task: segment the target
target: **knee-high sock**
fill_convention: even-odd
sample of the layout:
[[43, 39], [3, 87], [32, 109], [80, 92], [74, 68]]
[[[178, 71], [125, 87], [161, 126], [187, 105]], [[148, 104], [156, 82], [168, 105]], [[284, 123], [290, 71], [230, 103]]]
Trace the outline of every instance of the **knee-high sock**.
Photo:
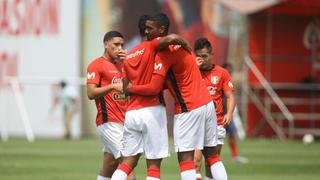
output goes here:
[[197, 173], [196, 174], [197, 179], [195, 180], [202, 180], [202, 177], [200, 173], [201, 172]]
[[196, 178], [196, 171], [194, 161], [182, 161], [184, 162], [180, 162], [180, 166], [181, 180], [195, 180]]
[[111, 178], [100, 176], [102, 175], [98, 175], [96, 180], [111, 180]]
[[224, 166], [220, 159], [219, 155], [214, 155], [210, 157], [207, 160], [208, 164], [209, 162], [211, 172], [214, 180], [227, 180], [228, 178], [227, 179], [227, 174]]
[[160, 169], [158, 168], [148, 168], [147, 172], [147, 176], [146, 180], [160, 180]]
[[240, 155], [239, 154], [237, 149], [237, 145], [235, 140], [229, 140], [229, 146], [231, 150], [232, 157], [236, 157]]
[[213, 180], [213, 179], [206, 176], [204, 180]]
[[130, 174], [132, 170], [132, 168], [127, 165], [123, 163], [122, 163], [113, 174], [111, 180], [126, 180], [129, 173]]

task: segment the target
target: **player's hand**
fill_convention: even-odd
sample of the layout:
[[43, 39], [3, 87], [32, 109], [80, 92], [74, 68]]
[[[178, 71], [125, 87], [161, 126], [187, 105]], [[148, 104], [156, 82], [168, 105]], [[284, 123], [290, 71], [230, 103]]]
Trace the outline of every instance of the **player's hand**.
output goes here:
[[124, 91], [125, 94], [129, 96], [130, 95], [129, 90], [132, 86], [132, 85], [129, 81]]
[[118, 52], [118, 56], [117, 54], [119, 60], [123, 61], [126, 57], [127, 53], [127, 50], [123, 49], [122, 49]]
[[113, 84], [113, 89], [119, 91], [119, 92], [123, 92], [123, 83], [121, 82], [122, 83], [117, 83]]
[[223, 119], [223, 123], [225, 127], [227, 127], [231, 121], [231, 115], [225, 114], [227, 115], [224, 115]]
[[203, 58], [199, 57], [194, 58], [196, 59], [196, 62], [198, 66], [199, 68], [204, 62]]

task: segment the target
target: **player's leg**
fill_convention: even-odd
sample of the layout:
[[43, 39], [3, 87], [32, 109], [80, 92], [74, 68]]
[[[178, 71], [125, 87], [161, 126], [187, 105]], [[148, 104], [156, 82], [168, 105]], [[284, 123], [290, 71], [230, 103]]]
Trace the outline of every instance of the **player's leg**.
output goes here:
[[224, 126], [220, 125], [217, 128], [217, 149], [219, 156], [221, 153], [222, 147], [224, 143], [224, 141], [226, 137], [226, 128]]
[[121, 158], [123, 159], [122, 162], [114, 172], [112, 176], [111, 180], [125, 180], [129, 179], [129, 175], [131, 174], [133, 170], [136, 166], [138, 162], [140, 155], [141, 154], [138, 154], [133, 156], [128, 156]]
[[162, 159], [148, 159], [146, 160], [147, 164], [147, 176], [146, 180], [160, 180], [160, 171], [161, 163]]
[[192, 180], [196, 179], [196, 172], [194, 160], [194, 149], [203, 149], [204, 137], [205, 126], [204, 122], [205, 118], [205, 106], [203, 106], [186, 113], [178, 114], [174, 116], [174, 138], [175, 150], [178, 154], [178, 159], [180, 166], [181, 176], [182, 180]]
[[123, 156], [122, 158], [122, 162], [112, 176], [111, 180], [126, 180], [128, 176], [136, 166], [139, 159], [141, 153], [143, 153], [143, 141], [141, 123], [142, 121], [137, 110], [131, 110], [133, 111], [128, 111], [126, 114], [123, 135], [123, 150], [121, 151]]
[[113, 173], [117, 168], [119, 161], [121, 153], [120, 152], [122, 144], [123, 125], [119, 123], [109, 122], [101, 125], [97, 127], [97, 132], [101, 142], [104, 146], [103, 150], [104, 154], [103, 165], [97, 178], [97, 180], [106, 180], [110, 179]]
[[147, 180], [160, 180], [160, 168], [162, 159], [169, 156], [168, 134], [167, 129], [167, 118], [166, 114], [165, 107], [160, 105], [150, 107], [141, 109], [140, 112], [144, 117], [144, 126], [142, 131], [143, 135], [144, 153], [147, 160]]
[[[205, 139], [203, 152], [206, 162], [210, 168], [211, 175], [212, 175], [213, 179], [218, 180], [226, 180], [227, 178], [227, 174], [223, 164], [220, 159], [219, 152], [219, 150], [217, 146], [218, 142], [219, 133], [217, 126], [217, 120], [213, 103], [212, 102], [207, 104], [206, 109], [206, 121], [205, 129], [206, 127], [205, 134]], [[207, 174], [207, 178], [210, 175], [210, 174]]]
[[178, 159], [180, 167], [181, 179], [184, 180], [195, 180], [196, 178], [196, 171], [194, 161], [194, 151], [186, 151], [184, 152], [178, 152]]
[[97, 175], [97, 180], [110, 180], [113, 173], [116, 170], [119, 163], [118, 160], [115, 159], [113, 155], [105, 151], [104, 156], [102, 168], [100, 171], [98, 177]]
[[235, 135], [236, 131], [237, 130], [233, 120], [232, 120], [229, 125], [226, 129], [228, 141], [229, 147], [231, 151], [232, 160], [235, 162], [244, 163], [242, 164], [248, 163], [248, 159], [240, 155], [238, 151], [236, 139]]
[[[210, 167], [210, 171], [213, 178], [213, 179], [218, 180], [227, 180], [227, 174], [224, 166], [221, 160], [216, 147], [205, 147], [203, 151], [203, 153], [205, 157], [207, 165]], [[209, 173], [205, 176], [209, 177]]]
[[202, 159], [203, 154], [202, 156], [202, 151], [197, 149], [196, 151], [195, 149], [194, 159], [196, 170], [196, 174], [197, 172], [196, 177], [197, 175], [197, 180], [202, 180], [201, 173], [202, 160], [203, 158]]
[[63, 108], [64, 116], [63, 118], [64, 122], [64, 138], [67, 139], [71, 138], [71, 131], [70, 133], [71, 127], [71, 123], [73, 115], [73, 111], [69, 108], [71, 107], [65, 107]]
[[135, 174], [134, 171], [130, 171], [132, 172], [127, 176], [127, 180], [136, 180]]

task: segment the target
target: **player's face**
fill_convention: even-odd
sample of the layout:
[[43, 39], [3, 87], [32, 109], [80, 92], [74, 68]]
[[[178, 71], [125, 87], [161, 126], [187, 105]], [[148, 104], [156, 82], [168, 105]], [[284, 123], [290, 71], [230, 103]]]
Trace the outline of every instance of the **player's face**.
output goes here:
[[148, 40], [151, 40], [155, 38], [164, 36], [164, 27], [162, 26], [158, 27], [155, 21], [147, 20], [146, 22], [146, 26], [145, 33], [147, 37]]
[[115, 59], [117, 59], [119, 54], [123, 51], [124, 42], [123, 38], [119, 37], [115, 37], [113, 38], [108, 41], [106, 41], [104, 47], [105, 45], [106, 52], [110, 58], [114, 60]]
[[197, 63], [200, 69], [204, 70], [210, 68], [212, 64], [212, 57], [213, 53], [211, 52], [206, 48], [201, 48], [203, 49], [196, 50], [195, 53]]

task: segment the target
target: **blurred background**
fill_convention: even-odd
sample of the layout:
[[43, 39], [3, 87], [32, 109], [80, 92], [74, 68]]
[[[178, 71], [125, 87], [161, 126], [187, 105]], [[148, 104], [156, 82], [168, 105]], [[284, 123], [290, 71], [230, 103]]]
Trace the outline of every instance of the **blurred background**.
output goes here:
[[[284, 140], [288, 138], [299, 138], [306, 134], [320, 136], [320, 0], [149, 0], [132, 1], [128, 0], [9, 0], [0, 0], [0, 125], [1, 139], [5, 141], [12, 137], [26, 137], [30, 142], [37, 138], [60, 138], [66, 136], [64, 103], [72, 102], [74, 107], [69, 126], [69, 136], [74, 139], [95, 135], [94, 125], [96, 113], [94, 102], [87, 99], [85, 86], [86, 68], [91, 61], [103, 53], [103, 34], [110, 30], [117, 30], [123, 33], [128, 51], [139, 42], [137, 24], [138, 18], [143, 14], [166, 13], [171, 20], [170, 32], [179, 34], [189, 42], [192, 47], [196, 38], [207, 37], [214, 46], [214, 63], [221, 65], [227, 62], [233, 66], [234, 71], [232, 75], [237, 92], [237, 103], [245, 134], [249, 137], [272, 137]], [[62, 81], [66, 83], [67, 93], [60, 86]], [[169, 95], [168, 116], [172, 114]], [[64, 92], [66, 99], [73, 99], [69, 102], [61, 97]]]

